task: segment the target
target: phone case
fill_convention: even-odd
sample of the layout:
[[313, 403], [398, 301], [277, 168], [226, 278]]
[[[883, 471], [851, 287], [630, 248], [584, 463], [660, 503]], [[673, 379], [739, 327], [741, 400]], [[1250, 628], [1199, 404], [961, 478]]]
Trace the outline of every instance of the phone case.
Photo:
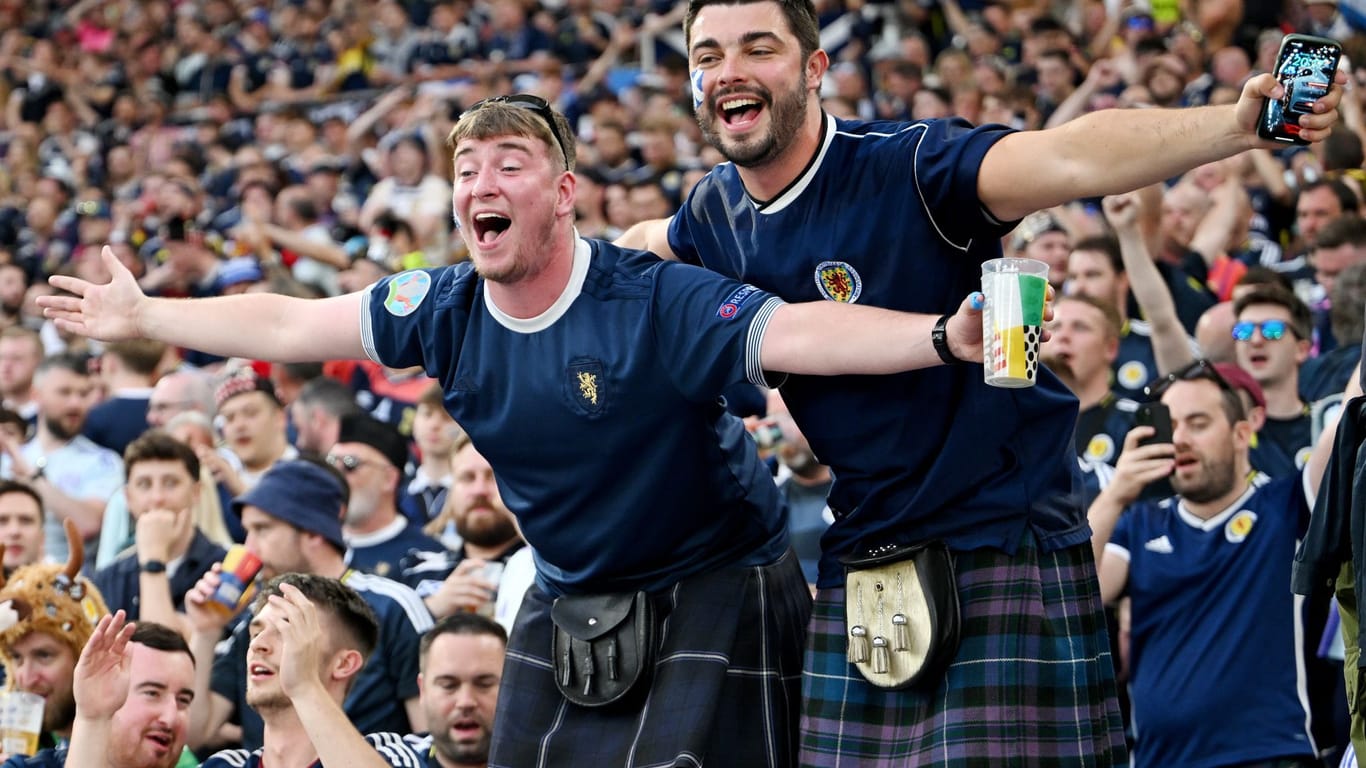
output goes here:
[[1292, 34], [1284, 38], [1277, 56], [1275, 75], [1286, 91], [1281, 99], [1264, 101], [1257, 125], [1257, 133], [1261, 138], [1282, 143], [1304, 145], [1309, 143], [1300, 137], [1299, 116], [1312, 114], [1312, 105], [1328, 93], [1333, 83], [1341, 54], [1341, 45], [1334, 40], [1306, 35]]

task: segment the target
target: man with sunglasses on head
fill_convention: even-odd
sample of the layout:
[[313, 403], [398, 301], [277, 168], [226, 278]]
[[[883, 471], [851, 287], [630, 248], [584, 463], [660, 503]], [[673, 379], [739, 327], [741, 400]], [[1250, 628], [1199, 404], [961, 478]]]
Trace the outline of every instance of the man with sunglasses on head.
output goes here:
[[368, 356], [391, 368], [419, 365], [446, 387], [445, 405], [496, 473], [501, 495], [535, 553], [536, 581], [521, 604], [509, 645], [490, 764], [786, 766], [795, 764], [801, 654], [812, 599], [789, 541], [777, 488], [739, 419], [727, 414], [719, 395], [732, 385], [774, 383], [768, 371], [813, 375], [887, 373], [942, 364], [946, 357], [981, 361], [981, 320], [975, 295], [936, 328], [936, 317], [827, 302], [791, 303], [715, 273], [579, 237], [574, 229], [574, 137], [565, 119], [536, 97], [520, 95], [483, 101], [465, 110], [450, 134], [455, 170], [453, 208], [472, 262], [391, 276], [358, 294], [312, 301], [262, 293], [175, 303], [145, 297], [107, 249], [110, 284], [57, 279], [74, 294], [49, 306], [62, 328], [98, 337], [193, 338], [195, 348], [283, 360]]
[[1311, 345], [1312, 318], [1309, 308], [1290, 291], [1266, 284], [1239, 296], [1234, 303], [1235, 322], [1232, 330], [1237, 363], [1259, 383], [1265, 396], [1266, 421], [1254, 435], [1250, 458], [1253, 467], [1275, 479], [1295, 474], [1305, 465], [1312, 447], [1310, 406], [1300, 398], [1299, 385], [1300, 366], [1308, 359]]
[[[1303, 604], [1287, 589], [1297, 541], [1304, 533], [1332, 436], [1322, 440], [1315, 459], [1299, 473], [1274, 480], [1252, 470], [1248, 455], [1252, 432], [1241, 397], [1210, 362], [1201, 359], [1150, 387], [1150, 396], [1170, 408], [1173, 442], [1144, 444], [1156, 431], [1147, 425], [1129, 431], [1112, 480], [1089, 508], [1093, 547], [1099, 568], [1102, 599], [1109, 603], [1125, 595], [1131, 599], [1130, 664], [1135, 766], [1308, 768], [1319, 765], [1306, 699], [1305, 643], [1317, 643], [1317, 635], [1307, 636]], [[1177, 494], [1163, 501], [1137, 501], [1144, 485], [1167, 477]], [[1213, 713], [1235, 713], [1230, 720]]]

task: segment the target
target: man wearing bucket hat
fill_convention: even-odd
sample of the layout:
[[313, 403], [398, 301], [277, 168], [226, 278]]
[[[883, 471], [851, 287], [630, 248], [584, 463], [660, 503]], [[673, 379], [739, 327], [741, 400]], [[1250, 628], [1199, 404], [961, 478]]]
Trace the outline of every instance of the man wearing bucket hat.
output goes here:
[[[330, 467], [306, 459], [280, 462], [265, 473], [255, 487], [233, 501], [233, 509], [241, 518], [246, 534], [246, 549], [260, 559], [262, 579], [293, 572], [336, 578], [359, 593], [371, 607], [380, 622], [379, 643], [350, 690], [343, 707], [361, 732], [410, 732], [419, 712], [417, 678], [417, 649], [421, 633], [432, 626], [432, 618], [415, 592], [397, 582], [352, 570], [346, 563], [341, 517], [347, 494], [345, 483]], [[244, 746], [251, 750], [263, 745], [263, 722], [247, 702], [249, 622], [243, 621], [234, 629], [226, 647], [213, 662], [211, 690], [197, 690], [189, 742], [195, 748], [207, 742], [230, 717], [242, 725]], [[208, 603], [220, 580], [216, 569], [205, 576], [186, 598], [186, 612], [193, 626], [191, 646], [197, 657], [211, 658], [228, 616]]]

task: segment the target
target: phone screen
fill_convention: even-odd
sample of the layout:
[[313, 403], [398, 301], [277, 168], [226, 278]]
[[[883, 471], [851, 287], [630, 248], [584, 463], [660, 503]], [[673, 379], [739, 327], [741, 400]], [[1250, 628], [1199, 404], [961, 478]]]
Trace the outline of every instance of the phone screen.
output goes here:
[[1342, 47], [1334, 41], [1300, 35], [1289, 35], [1283, 41], [1277, 60], [1275, 74], [1285, 91], [1280, 100], [1267, 100], [1264, 104], [1258, 126], [1258, 135], [1266, 139], [1288, 143], [1307, 144], [1299, 135], [1300, 128], [1297, 122], [1301, 115], [1312, 114], [1312, 104], [1327, 94], [1333, 83]]

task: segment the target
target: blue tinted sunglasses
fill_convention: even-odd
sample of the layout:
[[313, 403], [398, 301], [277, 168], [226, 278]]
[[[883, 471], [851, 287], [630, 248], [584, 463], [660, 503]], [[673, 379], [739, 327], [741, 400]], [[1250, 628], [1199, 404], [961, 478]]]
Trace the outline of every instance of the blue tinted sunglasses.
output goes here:
[[1251, 341], [1254, 331], [1259, 330], [1263, 338], [1268, 341], [1275, 341], [1284, 337], [1290, 326], [1284, 321], [1275, 319], [1258, 322], [1237, 322], [1232, 327], [1232, 338], [1238, 341]]

